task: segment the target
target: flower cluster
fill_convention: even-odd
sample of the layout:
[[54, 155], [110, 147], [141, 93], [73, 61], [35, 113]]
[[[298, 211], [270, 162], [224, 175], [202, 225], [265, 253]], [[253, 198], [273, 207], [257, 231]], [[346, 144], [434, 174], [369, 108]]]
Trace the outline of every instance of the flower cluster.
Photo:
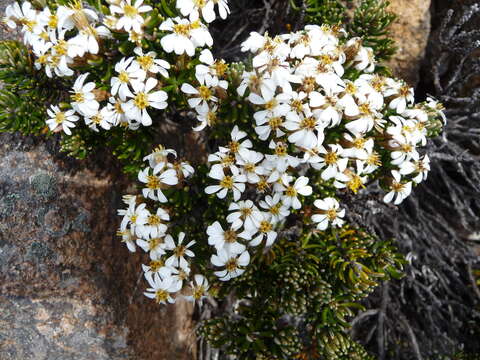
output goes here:
[[[208, 158], [211, 168], [209, 175], [215, 184], [207, 187], [204, 192], [231, 200], [228, 210], [232, 212], [225, 220], [225, 230], [218, 221], [208, 227], [209, 244], [215, 247], [217, 254], [210, 259], [213, 265], [223, 270], [215, 272], [222, 281], [241, 274], [249, 256], [247, 247], [271, 246], [288, 215], [303, 208], [301, 198], [313, 195], [312, 187], [320, 182], [339, 191], [350, 191], [356, 194], [370, 180], [379, 180], [388, 190], [383, 201], [399, 204], [410, 194], [412, 186], [426, 179], [429, 169], [428, 155], [421, 156], [418, 148], [426, 144], [429, 123], [433, 117], [443, 116], [434, 99], [419, 105], [414, 104], [413, 89], [404, 82], [374, 73], [375, 65], [372, 49], [363, 47], [358, 37], [343, 42], [344, 31], [336, 27], [308, 25], [303, 31], [274, 37], [252, 33], [242, 45], [242, 50], [252, 53], [252, 71], [245, 71], [237, 91], [249, 101], [254, 109], [252, 125], [258, 138], [256, 146], [236, 125], [231, 134], [231, 141]], [[341, 227], [344, 222], [345, 211], [334, 196], [313, 200], [314, 211], [311, 220], [319, 230], [325, 230], [328, 226]]]
[[[97, 10], [83, 6], [82, 2], [78, 0], [68, 6], [60, 5], [53, 11], [48, 6], [39, 11], [29, 2], [15, 3], [7, 7], [4, 21], [11, 29], [20, 26], [25, 43], [32, 48], [37, 69], [44, 68], [48, 77], [76, 77], [71, 91], [70, 104], [52, 105], [48, 112], [47, 126], [54, 132], [64, 131], [69, 136], [81, 116], [86, 125], [94, 131], [106, 130], [122, 124], [132, 130], [152, 125], [152, 111], [165, 109], [168, 105], [168, 93], [163, 90], [164, 82], [169, 76], [170, 63], [157, 55], [157, 51], [144, 51], [146, 47], [145, 38], [151, 39], [152, 31], [161, 33], [160, 41], [161, 49], [166, 55], [173, 52], [177, 55], [195, 56], [196, 49], [213, 45], [213, 40], [207, 27], [199, 18], [200, 13], [207, 24], [217, 18], [214, 9], [218, 8], [221, 18], [225, 19], [229, 12], [226, 0], [193, 1], [177, 0], [177, 8], [184, 17], [167, 18], [155, 29], [148, 28], [152, 6], [143, 4], [143, 0], [127, 0], [109, 1], [110, 5]], [[211, 75], [209, 70], [199, 67], [197, 78], [204, 86], [199, 87], [202, 99], [206, 97], [206, 92], [213, 86], [227, 87], [226, 83]], [[87, 64], [101, 62], [106, 59], [115, 62], [107, 75], [100, 78], [93, 74], [76, 72]], [[121, 58], [109, 49], [119, 46], [126, 35], [129, 42], [135, 45], [129, 55]], [[214, 64], [212, 54], [207, 50], [201, 56], [201, 60], [222, 72], [221, 63]], [[197, 109], [204, 122], [210, 121], [211, 115], [205, 111], [205, 103], [198, 102]]]
[[[144, 159], [148, 163], [147, 167], [139, 172], [138, 179], [143, 184], [142, 197], [128, 195], [123, 198], [126, 208], [117, 211], [123, 218], [118, 234], [131, 252], [135, 252], [137, 246], [149, 254], [150, 262], [146, 265], [142, 265], [145, 276], [150, 286], [144, 294], [148, 297], [154, 299], [159, 303], [174, 302], [173, 294], [179, 292], [189, 280], [191, 269], [190, 263], [195, 254], [190, 248], [195, 244], [194, 240], [186, 242], [186, 233], [180, 232], [176, 240], [169, 232], [170, 213], [160, 205], [169, 202], [164, 192], [183, 185], [189, 177], [193, 176], [194, 170], [187, 162], [170, 160], [177, 157], [174, 150], [158, 147], [155, 151]], [[209, 286], [207, 279], [198, 273], [193, 278], [187, 285], [190, 289], [189, 294], [183, 296], [189, 300], [200, 300], [205, 296]]]

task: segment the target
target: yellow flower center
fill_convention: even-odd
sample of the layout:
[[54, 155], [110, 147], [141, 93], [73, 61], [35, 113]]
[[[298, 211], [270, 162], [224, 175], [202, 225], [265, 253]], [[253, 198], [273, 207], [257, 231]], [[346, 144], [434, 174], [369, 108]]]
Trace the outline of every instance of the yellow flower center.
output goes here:
[[67, 47], [68, 45], [66, 41], [64, 40], [59, 40], [57, 44], [53, 47], [54, 50], [58, 56], [63, 56], [67, 54]]
[[125, 16], [132, 18], [136, 17], [136, 16], [138, 13], [138, 9], [131, 5], [127, 4], [123, 8]]
[[137, 215], [133, 215], [130, 217], [130, 221], [133, 223], [137, 223], [136, 222], [138, 218], [138, 217]]
[[233, 188], [233, 178], [230, 176], [226, 176], [220, 181], [220, 185], [222, 188], [231, 189]]
[[211, 98], [212, 94], [210, 89], [206, 86], [203, 85], [198, 88], [199, 96], [204, 100], [208, 100]]
[[150, 269], [152, 272], [156, 272], [161, 269], [164, 265], [164, 261], [160, 259], [156, 260], [152, 260], [149, 264]]
[[137, 61], [140, 65], [143, 70], [147, 71], [153, 66], [154, 62], [154, 61], [153, 57], [146, 55], [142, 56], [137, 57]]
[[147, 175], [147, 188], [152, 189], [160, 189], [161, 187], [161, 182], [159, 178], [157, 176], [153, 175], [149, 175], [148, 177]]
[[366, 161], [368, 165], [372, 165], [379, 166], [381, 165], [381, 162], [379, 154], [374, 152], [375, 153], [370, 154]]
[[148, 246], [149, 250], [153, 250], [161, 244], [163, 243], [163, 240], [164, 239], [156, 237], [158, 238], [153, 238], [149, 240]]
[[56, 112], [55, 119], [56, 123], [59, 124], [63, 123], [63, 122], [65, 119], [65, 114], [62, 112], [58, 112], [57, 114]]
[[324, 160], [327, 165], [332, 165], [337, 163], [338, 159], [338, 156], [336, 152], [331, 151], [326, 153]]
[[163, 302], [168, 300], [169, 294], [166, 290], [157, 290], [155, 294], [155, 298], [158, 303]]
[[265, 108], [268, 110], [271, 110], [275, 107], [277, 106], [277, 102], [276, 99], [273, 99], [269, 101], [265, 104]]
[[275, 154], [278, 156], [283, 157], [287, 155], [287, 148], [284, 144], [280, 143], [278, 143], [275, 148]]
[[162, 223], [160, 216], [159, 216], [155, 214], [153, 215], [148, 216], [147, 223], [148, 221], [148, 225], [156, 226]]
[[410, 93], [410, 87], [407, 85], [405, 85], [400, 88], [399, 93], [401, 97], [405, 97], [409, 95]]
[[137, 94], [134, 99], [134, 103], [136, 107], [142, 110], [148, 107], [149, 105], [148, 96], [143, 92], [141, 92]]
[[303, 110], [303, 105], [302, 101], [298, 100], [293, 100], [290, 105], [295, 111], [300, 112]]
[[231, 141], [228, 146], [231, 152], [233, 153], [237, 153], [239, 151], [240, 145], [237, 141]]
[[391, 187], [394, 192], [400, 192], [404, 189], [405, 185], [395, 181], [393, 182]]
[[349, 84], [348, 82], [345, 88], [345, 90], [347, 93], [352, 95], [356, 93], [357, 90], [355, 85], [353, 83], [349, 82]]
[[72, 95], [71, 97], [74, 102], [81, 103], [85, 101], [84, 94], [81, 92], [77, 92], [73, 94]]
[[354, 147], [358, 149], [362, 149], [364, 146], [367, 140], [364, 138], [358, 138], [354, 140], [353, 145]]
[[270, 118], [268, 122], [269, 125], [272, 130], [278, 129], [282, 124], [282, 119], [279, 117], [272, 117], [274, 118]]
[[264, 220], [264, 221], [261, 222], [259, 229], [259, 231], [263, 233], [267, 233], [271, 231], [272, 229], [272, 224], [269, 222]]
[[368, 103], [364, 103], [359, 106], [359, 109], [361, 113], [367, 115], [371, 115], [372, 112], [369, 104]]
[[255, 172], [256, 167], [255, 164], [251, 163], [248, 163], [244, 165], [244, 169], [247, 173], [251, 173]]
[[121, 71], [119, 74], [118, 78], [120, 81], [120, 82], [124, 83], [128, 83], [130, 79], [128, 73], [125, 71]]
[[270, 213], [274, 215], [278, 215], [280, 212], [280, 207], [281, 207], [280, 203], [276, 203], [278, 204], [272, 206], [269, 210]]
[[291, 197], [295, 197], [297, 195], [297, 191], [296, 190], [293, 186], [289, 186], [288, 188], [287, 186], [286, 193], [285, 191], [286, 196]]
[[185, 36], [189, 36], [190, 30], [191, 30], [191, 26], [187, 24], [175, 24], [173, 27], [173, 32], [179, 35]]
[[227, 230], [229, 231], [225, 231], [224, 236], [224, 238], [226, 243], [232, 243], [236, 242], [237, 238], [237, 236], [236, 232], [232, 230]]
[[192, 296], [195, 298], [193, 299], [200, 300], [205, 294], [206, 290], [204, 286], [202, 285], [195, 287]]
[[173, 252], [176, 257], [181, 257], [185, 254], [186, 248], [185, 246], [181, 245], [180, 245], [176, 247]]
[[225, 265], [226, 269], [228, 272], [232, 272], [236, 270], [238, 267], [238, 263], [236, 258], [232, 258], [228, 260]]
[[357, 193], [360, 188], [363, 187], [363, 183], [360, 177], [356, 174], [352, 173], [353, 174], [350, 174], [351, 178], [346, 184], [347, 186], [352, 192]]
[[314, 130], [316, 125], [316, 119], [313, 117], [306, 117], [308, 118], [304, 118], [300, 123], [300, 128], [305, 129]]
[[217, 76], [221, 77], [224, 76], [228, 68], [228, 65], [222, 60], [220, 61], [216, 61], [213, 66], [214, 69], [217, 75]]
[[337, 211], [334, 209], [329, 209], [326, 214], [329, 220], [332, 221], [336, 219], [337, 215]]

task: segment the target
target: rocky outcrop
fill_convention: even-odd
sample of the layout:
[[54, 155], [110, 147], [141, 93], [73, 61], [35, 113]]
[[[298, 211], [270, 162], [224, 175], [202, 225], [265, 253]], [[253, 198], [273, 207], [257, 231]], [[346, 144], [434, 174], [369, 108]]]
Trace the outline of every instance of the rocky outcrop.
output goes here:
[[174, 306], [158, 306], [141, 295], [146, 283], [140, 277], [140, 263], [146, 260], [140, 253], [132, 255], [115, 235], [119, 220], [114, 211], [120, 204], [126, 181], [113, 167], [108, 169], [88, 168], [83, 165], [62, 160], [52, 156], [49, 143], [19, 136], [2, 134], [0, 138], [0, 356], [1, 360], [74, 359], [81, 360], [102, 359], [194, 359], [194, 343], [191, 306], [181, 302]]
[[391, 27], [391, 35], [395, 39], [398, 50], [388, 64], [392, 69], [395, 76], [403, 79], [413, 86], [417, 85], [419, 78], [419, 70], [424, 57], [427, 44], [430, 32], [431, 19], [430, 14], [430, 0], [390, 0], [390, 5], [389, 10], [396, 14], [398, 17]]

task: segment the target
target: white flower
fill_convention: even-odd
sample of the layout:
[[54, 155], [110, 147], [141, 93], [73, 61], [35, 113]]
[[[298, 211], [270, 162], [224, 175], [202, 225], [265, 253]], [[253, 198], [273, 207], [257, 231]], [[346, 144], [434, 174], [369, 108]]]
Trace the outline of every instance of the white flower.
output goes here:
[[308, 196], [312, 194], [312, 187], [308, 185], [309, 178], [302, 176], [295, 180], [294, 184], [290, 185], [284, 186], [284, 193], [282, 196], [282, 202], [285, 206], [290, 207], [294, 209], [300, 209], [301, 204], [298, 198], [298, 195]]
[[197, 88], [195, 88], [191, 85], [187, 83], [182, 84], [181, 91], [189, 95], [194, 95], [188, 99], [188, 103], [190, 107], [195, 108], [204, 104], [208, 104], [208, 102], [218, 102], [218, 98], [214, 94], [214, 90], [218, 85], [218, 78], [210, 76], [208, 73], [200, 82], [200, 86]]
[[132, 197], [130, 200], [129, 207], [126, 209], [122, 209], [118, 210], [118, 215], [123, 216], [123, 218], [120, 227], [120, 231], [125, 231], [129, 227], [132, 234], [138, 234], [137, 227], [141, 227], [147, 223], [150, 213], [146, 208], [146, 204], [142, 203], [137, 206], [135, 202], [136, 198]]
[[83, 57], [85, 53], [98, 54], [99, 50], [98, 38], [106, 38], [110, 36], [110, 31], [104, 26], [100, 26], [95, 28], [89, 24], [88, 26], [80, 30], [78, 34], [74, 37], [68, 40], [69, 46], [71, 47], [71, 51], [69, 51], [69, 56], [74, 57], [76, 56]]
[[191, 22], [186, 19], [182, 19], [178, 17], [173, 19], [169, 18], [160, 25], [160, 30], [173, 32], [166, 35], [161, 38], [161, 47], [168, 53], [174, 52], [178, 55], [185, 53], [192, 57], [195, 53], [195, 47], [212, 46], [213, 44], [213, 40], [207, 28], [197, 20], [198, 21]]
[[339, 209], [339, 204], [337, 200], [333, 198], [329, 197], [322, 200], [318, 199], [314, 201], [314, 206], [321, 210], [321, 212], [316, 214], [312, 215], [312, 221], [317, 223], [317, 229], [324, 230], [328, 227], [329, 223], [333, 226], [341, 227], [344, 222], [343, 218], [345, 214], [345, 209]]
[[248, 157], [249, 149], [253, 146], [252, 142], [248, 139], [246, 139], [241, 142], [239, 141], [246, 137], [247, 133], [243, 131], [239, 130], [238, 126], [235, 125], [231, 133], [231, 140], [227, 147], [219, 147], [220, 152], [229, 153], [238, 156]]
[[158, 109], [165, 109], [168, 105], [166, 101], [168, 97], [166, 92], [162, 91], [151, 91], [157, 86], [158, 82], [155, 78], [148, 78], [145, 83], [140, 83], [134, 82], [132, 84], [134, 91], [133, 98], [124, 104], [123, 108], [127, 117], [130, 119], [136, 120], [140, 122], [145, 126], [149, 126], [152, 124], [152, 120], [147, 111], [148, 106]]
[[146, 76], [146, 72], [140, 68], [139, 62], [133, 61], [133, 57], [121, 59], [115, 66], [115, 70], [118, 74], [118, 77], [112, 77], [110, 82], [111, 84], [111, 94], [115, 96], [118, 93], [122, 101], [125, 101], [127, 97], [134, 97], [134, 96], [129, 87], [130, 83], [136, 82], [140, 83], [144, 81]]
[[318, 113], [318, 119], [322, 121], [327, 126], [331, 127], [339, 125], [342, 119], [343, 113], [340, 103], [336, 93], [328, 93], [328, 92], [324, 95], [316, 91], [312, 91], [309, 95], [311, 109], [316, 109], [315, 112]]
[[167, 235], [165, 238], [165, 249], [168, 250], [173, 251], [173, 255], [170, 256], [165, 262], [166, 265], [169, 266], [184, 268], [188, 267], [188, 263], [185, 258], [185, 256], [189, 257], [193, 257], [196, 255], [189, 248], [196, 243], [194, 240], [190, 241], [187, 245], [183, 245], [183, 241], [185, 237], [185, 232], [180, 232], [178, 236], [178, 241], [176, 245], [171, 235]]
[[218, 253], [211, 256], [211, 263], [215, 266], [219, 267], [223, 267], [226, 269], [219, 271], [214, 271], [215, 275], [222, 281], [227, 281], [233, 278], [240, 276], [245, 270], [244, 268], [249, 264], [250, 260], [250, 256], [247, 250], [240, 254], [230, 254], [226, 251], [222, 249]]
[[134, 52], [137, 56], [135, 60], [140, 66], [143, 71], [154, 74], [160, 73], [163, 77], [167, 78], [169, 77], [167, 69], [170, 69], [170, 64], [166, 61], [161, 59], [157, 59], [156, 56], [157, 54], [155, 52], [151, 51], [145, 54], [141, 47], [135, 47]]
[[209, 285], [208, 281], [203, 275], [197, 274], [194, 277], [194, 281], [190, 282], [191, 295], [185, 296], [183, 297], [187, 300], [193, 302], [196, 301], [200, 302], [209, 295], [208, 294]]
[[339, 145], [333, 144], [329, 144], [328, 147], [331, 150], [327, 150], [321, 146], [318, 150], [319, 155], [318, 162], [312, 163], [312, 167], [318, 170], [323, 169], [321, 176], [323, 180], [328, 180], [336, 177], [337, 174], [342, 172], [345, 170], [348, 163], [348, 158], [343, 157], [343, 148]]
[[71, 97], [72, 101], [71, 105], [73, 109], [82, 115], [87, 116], [91, 116], [95, 115], [98, 111], [99, 107], [99, 103], [95, 100], [95, 96], [93, 92], [95, 86], [95, 82], [84, 83], [89, 73], [85, 73], [78, 77], [74, 84], [72, 93]]
[[70, 128], [75, 128], [75, 122], [79, 120], [79, 117], [75, 115], [75, 110], [69, 110], [64, 112], [60, 111], [58, 106], [51, 105], [51, 109], [47, 109], [47, 113], [50, 118], [46, 122], [49, 127], [51, 131], [56, 132], [63, 130], [67, 135], [71, 135], [71, 131]]
[[162, 278], [165, 278], [170, 277], [174, 269], [166, 266], [164, 260], [159, 256], [157, 257], [151, 257], [151, 260], [148, 265], [142, 264], [142, 269], [146, 275], [148, 272], [149, 274], [159, 276]]
[[414, 93], [413, 89], [403, 82], [399, 82], [392, 80], [387, 82], [390, 88], [384, 93], [384, 97], [393, 97], [389, 104], [389, 109], [395, 109], [397, 113], [402, 114], [406, 109], [408, 105], [414, 102]]
[[428, 173], [430, 170], [430, 161], [428, 155], [425, 155], [424, 158], [416, 161], [405, 161], [399, 165], [399, 174], [404, 175], [416, 174], [412, 179], [415, 183], [419, 183], [427, 179]]
[[412, 188], [412, 182], [402, 183], [401, 180], [401, 176], [399, 172], [393, 169], [391, 173], [393, 177], [391, 180], [390, 192], [385, 195], [383, 199], [385, 203], [390, 203], [393, 199], [395, 205], [399, 205], [402, 201], [410, 195]]
[[228, 211], [232, 212], [227, 216], [226, 220], [231, 223], [232, 228], [236, 230], [244, 226], [244, 229], [248, 232], [253, 232], [263, 218], [262, 214], [251, 200], [232, 202], [229, 206]]
[[251, 235], [246, 231], [239, 233], [233, 227], [227, 230], [223, 230], [221, 224], [217, 221], [212, 224], [207, 229], [208, 240], [208, 244], [215, 247], [219, 251], [223, 249], [230, 254], [239, 254], [244, 252], [246, 248], [243, 244], [239, 242], [239, 238], [245, 240], [251, 240]]
[[162, 208], [158, 207], [156, 213], [152, 214], [148, 213], [147, 220], [145, 224], [136, 228], [136, 232], [139, 237], [147, 238], [151, 237], [155, 238], [164, 236], [167, 230], [167, 225], [163, 222], [169, 221], [170, 217], [168, 213]]
[[367, 176], [361, 176], [364, 172], [363, 167], [364, 163], [360, 161], [356, 161], [357, 171], [355, 172], [350, 169], [346, 169], [343, 173], [338, 172], [335, 178], [334, 186], [339, 189], [348, 188], [354, 193], [358, 193], [359, 189], [364, 187], [364, 184], [367, 180]]
[[112, 14], [121, 14], [121, 16], [116, 23], [116, 29], [118, 30], [123, 29], [128, 32], [132, 30], [137, 33], [142, 33], [142, 27], [144, 23], [144, 19], [141, 14], [152, 10], [152, 7], [148, 5], [142, 5], [144, 0], [135, 0], [134, 4], [132, 4], [132, 0], [121, 0], [118, 5], [114, 4], [110, 5], [110, 10]]
[[158, 259], [160, 256], [165, 254], [165, 243], [163, 237], [159, 236], [161, 237], [149, 237], [146, 239], [137, 239], [136, 243], [140, 247], [146, 252], [150, 253], [150, 258], [153, 259]]
[[113, 112], [112, 107], [106, 106], [99, 110], [94, 114], [89, 116], [85, 116], [85, 124], [95, 131], [99, 131], [97, 125], [106, 130], [110, 129], [112, 125], [112, 121], [114, 116]]
[[232, 191], [235, 202], [240, 199], [241, 195], [245, 189], [246, 176], [240, 173], [239, 169], [231, 165], [230, 169], [232, 173], [231, 175], [225, 175], [222, 165], [218, 164], [214, 164], [211, 169], [209, 173], [209, 177], [220, 181], [219, 185], [208, 186], [205, 190], [206, 193], [209, 194], [217, 193], [217, 198], [223, 199], [227, 195], [228, 191]]
[[324, 128], [326, 127], [327, 123], [318, 118], [312, 113], [308, 107], [305, 107], [304, 112], [299, 115], [295, 113], [291, 112], [287, 115], [287, 120], [283, 126], [292, 133], [288, 136], [288, 141], [300, 147], [309, 149], [315, 146], [318, 142], [319, 137], [323, 142], [324, 136]]
[[218, 6], [218, 10], [221, 18], [225, 20], [230, 13], [230, 10], [228, 6], [228, 0], [212, 0], [214, 4], [215, 4]]
[[361, 134], [356, 134], [353, 136], [345, 132], [344, 137], [350, 147], [343, 149], [343, 156], [345, 157], [359, 159], [363, 160], [367, 160], [370, 154], [372, 153], [374, 145], [374, 138], [366, 138]]
[[164, 203], [168, 201], [164, 194], [163, 195], [162, 189], [178, 184], [177, 172], [173, 169], [165, 169], [163, 162], [154, 167], [152, 174], [150, 174], [151, 168], [146, 168], [138, 173], [138, 179], [147, 186], [142, 189], [143, 197], [158, 201]]
[[127, 247], [130, 252], [136, 252], [135, 239], [137, 238], [131, 232], [127, 230], [123, 231], [119, 230], [118, 232], [117, 230], [117, 236], [121, 237], [121, 241], [125, 243]]
[[248, 151], [243, 151], [241, 155], [237, 156], [237, 165], [241, 166], [243, 171], [247, 178], [247, 182], [254, 184], [260, 182], [260, 176], [267, 174], [267, 171], [258, 163], [263, 160], [264, 157], [263, 154], [258, 152], [247, 150]]
[[289, 208], [282, 203], [281, 198], [281, 193], [275, 193], [273, 197], [268, 194], [263, 201], [262, 199], [259, 204], [262, 209], [267, 210], [271, 217], [272, 223], [277, 223], [281, 221], [287, 217], [290, 213]]
[[217, 111], [218, 107], [219, 106], [215, 105], [210, 108], [208, 104], [206, 102], [202, 102], [201, 105], [197, 106], [195, 109], [197, 112], [197, 120], [201, 122], [198, 126], [193, 128], [194, 131], [200, 131], [204, 129], [204, 128], [208, 126], [212, 126], [217, 120]]
[[151, 168], [155, 168], [157, 165], [162, 164], [165, 166], [168, 162], [168, 156], [172, 154], [175, 158], [177, 155], [176, 151], [172, 149], [166, 149], [161, 145], [160, 145], [152, 151], [152, 153], [148, 155], [143, 158], [143, 161], [148, 161]]
[[213, 0], [177, 0], [176, 6], [180, 11], [182, 15], [188, 17], [192, 21], [198, 20], [199, 16], [200, 12], [206, 23], [210, 23], [215, 20], [214, 4]]
[[174, 303], [175, 299], [171, 297], [171, 293], [174, 293], [180, 290], [177, 284], [171, 277], [167, 277], [163, 278], [159, 275], [155, 275], [151, 272], [146, 272], [145, 277], [152, 288], [148, 288], [144, 295], [149, 298], [154, 299], [158, 304]]
[[274, 242], [278, 234], [274, 230], [274, 223], [269, 213], [264, 213], [263, 218], [259, 223], [256, 229], [255, 233], [258, 233], [249, 243], [250, 246], [257, 246], [262, 243], [263, 240], [266, 239], [265, 247], [270, 247]]
[[[225, 77], [228, 66], [224, 60], [215, 60], [210, 50], [208, 49], [203, 49], [198, 59], [204, 64], [200, 64], [195, 67], [195, 75], [198, 80], [202, 83], [204, 77], [208, 74], [214, 77], [220, 78]], [[227, 90], [229, 84], [224, 80], [219, 82], [219, 86]]]

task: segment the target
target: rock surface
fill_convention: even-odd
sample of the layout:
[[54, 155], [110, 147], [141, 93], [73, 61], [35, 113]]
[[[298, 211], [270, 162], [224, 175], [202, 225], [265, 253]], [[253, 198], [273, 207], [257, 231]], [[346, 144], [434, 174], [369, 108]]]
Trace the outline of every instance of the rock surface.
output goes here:
[[425, 51], [430, 32], [431, 23], [430, 8], [431, 0], [390, 0], [390, 5], [389, 10], [396, 14], [398, 18], [391, 28], [392, 36], [395, 39], [398, 50], [394, 57], [390, 60], [389, 65], [392, 69], [395, 76], [403, 79], [413, 86], [417, 85], [419, 78], [419, 72], [421, 64], [425, 55]]
[[194, 339], [191, 307], [184, 303], [166, 307], [156, 305], [141, 295], [146, 283], [139, 278], [143, 254], [131, 254], [115, 235], [118, 219], [114, 211], [120, 204], [126, 181], [113, 170], [89, 169], [80, 164], [71, 164], [54, 157], [50, 146], [45, 142], [13, 135], [0, 134], [0, 360], [135, 359], [194, 359]]

